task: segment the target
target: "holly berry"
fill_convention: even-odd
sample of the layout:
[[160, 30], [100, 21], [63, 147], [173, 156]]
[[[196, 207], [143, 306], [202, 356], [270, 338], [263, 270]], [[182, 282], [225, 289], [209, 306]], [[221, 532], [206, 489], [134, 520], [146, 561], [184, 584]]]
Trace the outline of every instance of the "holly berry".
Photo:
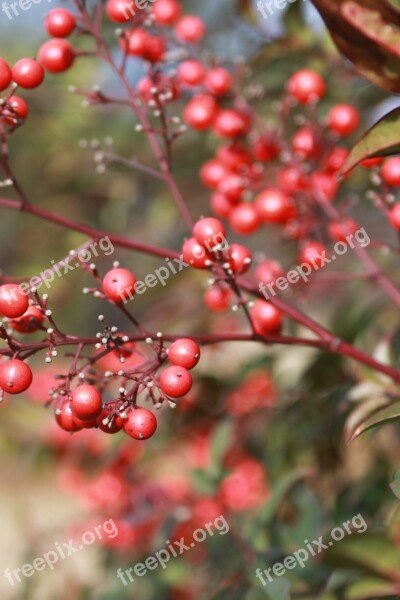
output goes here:
[[[97, 417], [96, 422], [97, 427], [106, 433], [110, 434], [114, 434], [120, 431], [124, 426], [124, 419], [117, 415], [110, 421], [111, 408], [106, 406], [103, 409], [99, 416]], [[106, 421], [108, 418], [108, 423], [104, 424], [103, 421]]]
[[178, 70], [178, 79], [182, 84], [190, 86], [197, 86], [201, 84], [204, 80], [206, 75], [206, 70], [204, 66], [200, 61], [193, 59], [184, 61], [179, 65]]
[[271, 188], [261, 192], [255, 199], [255, 205], [260, 219], [266, 223], [273, 224], [284, 224], [294, 217], [296, 213], [291, 197], [283, 191], [278, 188]]
[[304, 69], [297, 72], [290, 78], [288, 85], [288, 90], [291, 96], [292, 96], [301, 104], [306, 104], [312, 102], [316, 102], [320, 100], [324, 97], [326, 90], [325, 80], [317, 73], [313, 71]]
[[0, 58], [0, 92], [1, 92], [8, 88], [12, 80], [12, 73], [11, 69], [9, 65], [4, 59]]
[[72, 433], [81, 430], [82, 428], [78, 420], [75, 419], [71, 408], [71, 401], [66, 401], [61, 408], [60, 414], [55, 414], [56, 421], [61, 429], [70, 433]]
[[55, 8], [48, 13], [45, 20], [45, 26], [46, 30], [50, 36], [60, 38], [68, 37], [74, 30], [76, 26], [76, 20], [74, 15], [68, 10], [61, 8]]
[[181, 366], [172, 366], [166, 368], [161, 374], [159, 382], [161, 390], [168, 396], [172, 398], [178, 398], [183, 396], [189, 392], [192, 386], [192, 379], [191, 375], [187, 369]]
[[135, 285], [137, 281], [134, 275], [129, 270], [121, 268], [114, 268], [107, 273], [103, 280], [102, 285], [103, 292], [107, 297], [117, 303], [121, 303], [128, 298], [132, 298], [135, 292]]
[[344, 165], [349, 155], [349, 151], [345, 148], [337, 146], [327, 155], [323, 162], [324, 169], [327, 173], [334, 174], [338, 173]]
[[120, 44], [121, 47], [124, 52], [130, 55], [144, 58], [147, 54], [151, 38], [150, 33], [146, 30], [142, 28], [136, 28], [131, 31], [126, 31], [124, 37], [121, 37]]
[[350, 135], [358, 128], [361, 119], [358, 111], [350, 105], [346, 104], [340, 104], [333, 107], [328, 114], [328, 126], [331, 130], [333, 132], [343, 137]]
[[28, 310], [29, 304], [28, 296], [22, 291], [18, 285], [14, 284], [5, 284], [0, 287], [0, 314], [6, 317], [14, 319], [22, 316]]
[[195, 268], [202, 269], [208, 268], [212, 264], [213, 260], [213, 256], [194, 238], [190, 238], [184, 242], [182, 249], [183, 258], [185, 262]]
[[382, 177], [385, 182], [386, 183], [391, 186], [396, 187], [400, 186], [400, 157], [393, 157], [386, 160], [383, 165], [381, 171]]
[[200, 178], [204, 185], [209, 188], [213, 189], [217, 189], [219, 185], [223, 180], [229, 176], [230, 170], [220, 160], [216, 159], [212, 159], [205, 162], [200, 171]]
[[252, 144], [252, 153], [255, 159], [261, 162], [267, 163], [277, 158], [280, 152], [280, 147], [279, 143], [277, 139], [273, 134], [269, 133], [265, 133], [254, 140]]
[[203, 94], [191, 99], [185, 108], [183, 114], [184, 121], [192, 128], [198, 131], [204, 131], [210, 128], [214, 121], [218, 113], [219, 108], [217, 103], [213, 97], [209, 95]]
[[135, 16], [134, 3], [130, 0], [108, 0], [106, 7], [106, 11], [108, 18], [112, 21], [116, 23], [126, 23], [132, 20]]
[[12, 359], [0, 365], [0, 387], [6, 392], [10, 394], [18, 394], [27, 390], [31, 385], [33, 377], [30, 367], [24, 362], [18, 359]]
[[259, 299], [255, 301], [253, 308], [251, 310], [251, 315], [256, 331], [261, 335], [266, 335], [279, 333], [283, 322], [283, 313], [277, 308], [267, 301]]
[[324, 200], [331, 202], [335, 199], [339, 189], [339, 184], [335, 175], [318, 171], [314, 171], [310, 177], [310, 185], [313, 192]]
[[29, 113], [28, 105], [23, 99], [15, 95], [13, 95], [8, 98], [7, 106], [2, 115], [4, 122], [10, 125], [15, 125], [18, 119], [22, 121], [26, 119]]
[[210, 206], [213, 213], [217, 216], [221, 218], [228, 218], [233, 208], [234, 204], [227, 196], [219, 192], [215, 192], [211, 197], [210, 202]]
[[165, 43], [163, 38], [159, 36], [149, 36], [145, 53], [144, 58], [150, 62], [155, 63], [161, 61], [165, 55], [166, 49]]
[[247, 202], [243, 202], [233, 208], [229, 216], [229, 223], [232, 230], [241, 235], [249, 235], [256, 232], [261, 223], [257, 210], [254, 204]]
[[299, 254], [299, 262], [303, 264], [307, 264], [315, 270], [321, 268], [324, 263], [324, 258], [326, 255], [326, 249], [324, 245], [318, 242], [315, 241], [306, 243]]
[[358, 223], [350, 218], [346, 218], [341, 221], [335, 222], [330, 223], [328, 227], [330, 235], [334, 241], [339, 242], [347, 242], [347, 238], [352, 234], [354, 235], [358, 229]]
[[303, 189], [307, 186], [308, 180], [306, 175], [299, 166], [288, 166], [280, 169], [278, 173], [278, 183], [285, 191], [290, 193], [297, 192]]
[[12, 329], [20, 333], [24, 333], [24, 334], [36, 332], [40, 327], [44, 319], [43, 313], [38, 307], [34, 306], [29, 306], [26, 312], [19, 318], [11, 321], [10, 326], [11, 324]]
[[188, 338], [184, 338], [177, 340], [170, 346], [168, 354], [169, 361], [174, 365], [180, 366], [189, 370], [195, 367], [198, 363], [200, 359], [200, 347], [196, 342]]
[[311, 127], [304, 127], [296, 132], [292, 140], [292, 148], [295, 154], [301, 158], [309, 160], [318, 156], [320, 148], [315, 134]]
[[204, 22], [198, 17], [194, 15], [188, 15], [181, 18], [177, 23], [175, 27], [175, 34], [181, 41], [189, 43], [196, 43], [202, 40], [206, 32], [206, 27]]
[[219, 312], [227, 310], [229, 307], [232, 296], [232, 292], [230, 288], [223, 287], [219, 286], [213, 286], [207, 289], [204, 294], [204, 302], [207, 307], [211, 310], [215, 312]]
[[220, 111], [216, 117], [213, 126], [213, 128], [216, 134], [223, 137], [236, 138], [247, 133], [249, 128], [249, 119], [237, 111], [232, 109], [226, 109]]
[[400, 231], [400, 204], [397, 204], [390, 210], [389, 215], [389, 219], [391, 224], [396, 230]]
[[47, 71], [54, 73], [60, 73], [68, 70], [72, 65], [75, 59], [75, 51], [71, 44], [67, 40], [61, 39], [54, 39], [46, 42], [42, 45], [39, 51], [39, 61]]
[[181, 12], [181, 7], [177, 0], [157, 0], [155, 4], [153, 5], [151, 10], [154, 21], [156, 25], [165, 26], [173, 25], [180, 16]]
[[41, 64], [34, 59], [28, 58], [24, 58], [17, 62], [12, 69], [12, 77], [14, 82], [23, 88], [30, 89], [38, 87], [42, 82], [44, 78], [44, 70]]
[[237, 243], [232, 243], [229, 248], [229, 261], [231, 270], [235, 273], [245, 274], [250, 268], [252, 263], [252, 255], [249, 249], [245, 246]]
[[260, 283], [271, 284], [284, 275], [283, 270], [281, 266], [277, 261], [271, 260], [266, 260], [259, 264], [255, 272], [255, 280]]
[[125, 422], [124, 431], [131, 437], [137, 440], [146, 440], [153, 436], [157, 428], [157, 421], [155, 415], [150, 411], [144, 408], [137, 408], [129, 413], [128, 417]]
[[236, 142], [234, 142], [227, 145], [221, 146], [218, 150], [216, 156], [218, 161], [222, 163], [227, 167], [236, 171], [248, 167], [250, 163], [250, 157], [248, 152], [246, 149]]
[[209, 92], [219, 96], [223, 96], [229, 92], [232, 86], [232, 77], [230, 73], [226, 69], [221, 67], [217, 67], [209, 71], [206, 77], [205, 84]]
[[226, 231], [224, 226], [221, 221], [212, 217], [207, 217], [196, 222], [193, 228], [193, 233], [198, 243], [209, 250], [221, 243], [226, 236]]
[[73, 416], [84, 421], [95, 419], [102, 413], [102, 397], [98, 389], [92, 385], [84, 384], [74, 389], [72, 393], [71, 408]]
[[238, 175], [230, 174], [223, 180], [222, 180], [218, 186], [218, 191], [225, 195], [230, 201], [235, 202], [239, 202], [248, 186], [248, 180]]

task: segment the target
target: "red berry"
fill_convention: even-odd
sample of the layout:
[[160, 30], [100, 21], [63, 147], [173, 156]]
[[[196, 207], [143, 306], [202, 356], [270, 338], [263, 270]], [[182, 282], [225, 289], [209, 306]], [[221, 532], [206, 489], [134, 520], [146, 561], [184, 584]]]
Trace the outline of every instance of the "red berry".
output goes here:
[[153, 436], [157, 428], [157, 421], [155, 415], [150, 411], [144, 408], [137, 408], [129, 413], [124, 426], [124, 431], [131, 437], [137, 440], [146, 440]]
[[65, 9], [61, 8], [57, 8], [52, 10], [47, 14], [45, 22], [45, 26], [46, 30], [50, 36], [60, 38], [68, 37], [74, 30], [76, 25], [76, 20], [74, 15], [69, 11]]
[[245, 246], [237, 243], [232, 243], [229, 248], [229, 261], [231, 268], [231, 270], [235, 273], [245, 274], [250, 268], [252, 263], [252, 255], [249, 249]]
[[183, 114], [184, 121], [192, 128], [198, 131], [204, 131], [210, 128], [214, 121], [218, 113], [219, 108], [217, 103], [213, 97], [209, 95], [204, 94], [195, 97], [191, 99], [185, 108]]
[[383, 163], [384, 159], [383, 157], [376, 157], [374, 158], [369, 158], [365, 159], [360, 163], [363, 167], [368, 168], [374, 168], [381, 165]]
[[166, 368], [161, 374], [159, 382], [161, 390], [168, 396], [172, 398], [178, 398], [183, 396], [189, 392], [192, 386], [192, 379], [191, 375], [187, 369], [181, 366], [172, 366]]
[[38, 87], [42, 82], [44, 78], [44, 70], [41, 64], [34, 59], [29, 58], [25, 58], [18, 61], [14, 66], [12, 70], [12, 77], [14, 82], [23, 88], [30, 89]]
[[266, 260], [259, 264], [255, 272], [255, 279], [257, 282], [266, 284], [266, 285], [274, 283], [278, 278], [283, 276], [284, 274], [283, 270], [281, 266], [277, 261], [271, 260]]
[[200, 171], [200, 178], [204, 185], [209, 188], [213, 189], [217, 189], [220, 183], [230, 174], [230, 170], [220, 160], [216, 159], [212, 159], [205, 162]]
[[151, 11], [156, 25], [165, 26], [172, 25], [179, 17], [181, 13], [181, 7], [177, 0], [156, 0], [155, 4], [152, 6]]
[[111, 428], [110, 425], [110, 420], [106, 425], [102, 422], [108, 419], [112, 411], [111, 408], [106, 406], [97, 418], [96, 423], [99, 429], [100, 429], [106, 433], [110, 434], [114, 434], [120, 431], [124, 426], [124, 420], [120, 416], [116, 415], [113, 419], [111, 423]]
[[292, 140], [292, 148], [294, 152], [298, 156], [303, 159], [311, 159], [317, 157], [319, 154], [319, 145], [314, 132], [311, 127], [304, 127], [296, 132]]
[[10, 67], [6, 61], [4, 59], [0, 58], [0, 92], [1, 92], [8, 88], [12, 80], [12, 72]]
[[189, 370], [193, 368], [198, 364], [200, 357], [200, 347], [196, 342], [188, 338], [183, 338], [176, 341], [170, 346], [168, 354], [169, 361], [174, 365], [180, 366]]
[[132, 20], [135, 16], [135, 8], [133, 0], [108, 0], [106, 7], [106, 11], [108, 18], [112, 21], [116, 23], [126, 23]]
[[246, 149], [241, 146], [238, 143], [234, 142], [228, 145], [222, 146], [218, 149], [216, 156], [217, 159], [230, 169], [234, 169], [236, 171], [240, 169], [248, 167], [250, 163], [250, 157]]
[[300, 167], [296, 166], [288, 166], [280, 169], [278, 173], [278, 182], [281, 187], [288, 192], [296, 192], [301, 190], [306, 187], [308, 182], [307, 177]]
[[135, 285], [137, 281], [134, 275], [129, 270], [121, 268], [115, 268], [107, 273], [103, 280], [102, 286], [104, 294], [110, 299], [117, 303], [120, 303], [129, 298], [131, 299], [135, 292]]
[[125, 32], [125, 36], [121, 37], [120, 44], [123, 51], [132, 56], [145, 57], [148, 51], [149, 46], [151, 38], [150, 34], [147, 30], [140, 28], [136, 28], [131, 31]]
[[95, 419], [102, 413], [102, 397], [98, 389], [92, 385], [84, 384], [74, 389], [72, 393], [71, 406], [73, 416], [84, 421]]
[[193, 59], [187, 60], [181, 63], [178, 68], [178, 80], [183, 84], [190, 86], [197, 86], [201, 84], [204, 80], [206, 75], [206, 70], [204, 66], [200, 61]]
[[231, 297], [232, 299], [232, 293], [231, 289], [219, 286], [212, 286], [205, 291], [204, 298], [204, 302], [207, 307], [211, 310], [215, 312], [220, 312], [225, 310], [229, 308]]
[[216, 246], [222, 243], [226, 236], [226, 231], [224, 226], [221, 221], [212, 217], [207, 217], [196, 222], [193, 228], [193, 232], [194, 236], [199, 243], [209, 251], [211, 251]]
[[350, 105], [344, 104], [334, 106], [329, 112], [328, 117], [328, 125], [331, 131], [341, 136], [347, 136], [352, 134], [358, 127], [360, 123], [360, 114], [355, 108]]
[[268, 302], [260, 299], [255, 301], [254, 305], [251, 311], [252, 318], [256, 331], [261, 335], [275, 334], [279, 332], [282, 326], [283, 320], [283, 313], [277, 308]]
[[338, 192], [339, 184], [335, 175], [321, 172], [314, 171], [311, 175], [311, 187], [314, 193], [323, 199], [330, 202], [334, 200]]
[[230, 201], [235, 202], [239, 202], [242, 198], [243, 194], [248, 186], [248, 180], [238, 175], [232, 174], [227, 176], [224, 180], [222, 180], [218, 186], [218, 191], [226, 196]]
[[162, 60], [165, 54], [166, 50], [165, 43], [163, 38], [158, 36], [149, 36], [144, 57], [147, 60], [153, 63], [155, 63]]
[[18, 394], [27, 390], [32, 382], [33, 376], [30, 367], [22, 361], [18, 359], [12, 359], [0, 365], [0, 387], [6, 392], [13, 394]]
[[386, 183], [391, 186], [396, 187], [400, 186], [400, 157], [393, 157], [386, 160], [383, 165], [381, 171], [382, 177], [385, 182]]
[[297, 214], [291, 197], [278, 188], [270, 188], [260, 193], [255, 200], [255, 205], [260, 219], [266, 223], [273, 224], [285, 224]]
[[328, 154], [323, 163], [325, 171], [331, 174], [336, 174], [341, 170], [345, 163], [349, 155], [349, 151], [345, 148], [337, 146]]
[[61, 408], [61, 413], [59, 414], [56, 413], [55, 417], [56, 421], [61, 428], [65, 431], [72, 433], [78, 431], [82, 429], [82, 427], [79, 423], [79, 421], [74, 418], [71, 408], [71, 401], [66, 401]]
[[184, 242], [182, 249], [183, 258], [186, 263], [196, 268], [200, 269], [204, 269], [211, 265], [213, 261], [213, 256], [194, 238], [190, 238]]
[[234, 138], [241, 136], [247, 133], [249, 128], [249, 119], [242, 114], [235, 110], [230, 109], [226, 109], [220, 111], [216, 117], [213, 126], [215, 133], [223, 137]]
[[9, 318], [15, 318], [22, 317], [29, 307], [29, 300], [27, 295], [22, 291], [18, 285], [14, 284], [5, 284], [0, 287], [0, 314]]
[[7, 106], [2, 115], [4, 122], [10, 125], [15, 125], [18, 120], [25, 120], [30, 112], [26, 103], [23, 99], [18, 96], [13, 95], [8, 98]]
[[309, 70], [300, 70], [291, 77], [288, 84], [288, 91], [299, 103], [304, 104], [311, 102], [316, 102], [322, 99], [325, 95], [326, 87], [324, 79], [316, 72]]
[[210, 206], [213, 213], [217, 216], [221, 218], [228, 218], [232, 210], [234, 204], [228, 197], [223, 194], [219, 192], [216, 192], [212, 194], [210, 201]]
[[389, 219], [391, 224], [395, 229], [400, 231], [400, 204], [397, 204], [390, 210], [389, 215]]
[[11, 321], [10, 326], [16, 331], [20, 333], [33, 333], [37, 331], [44, 320], [44, 316], [42, 311], [38, 307], [34, 306], [29, 306], [26, 312], [19, 318]]
[[299, 262], [307, 264], [315, 270], [321, 268], [324, 263], [324, 258], [326, 255], [326, 250], [325, 246], [315, 241], [313, 242], [308, 242], [302, 249], [299, 255]]
[[200, 41], [204, 36], [206, 32], [206, 27], [203, 21], [198, 17], [194, 15], [188, 15], [181, 18], [178, 22], [175, 27], [175, 32], [177, 36], [181, 41], [191, 43], [196, 43]]
[[209, 92], [218, 95], [223, 95], [227, 94], [230, 90], [232, 86], [232, 77], [230, 73], [226, 69], [221, 67], [217, 67], [209, 71], [207, 75], [205, 83], [207, 88]]
[[346, 218], [341, 221], [335, 222], [330, 223], [328, 228], [330, 235], [334, 241], [339, 242], [347, 242], [348, 236], [352, 234], [354, 235], [358, 229], [358, 225], [357, 222], [350, 218]]
[[277, 158], [280, 152], [280, 148], [279, 143], [275, 136], [269, 133], [267, 133], [260, 136], [255, 139], [252, 145], [252, 153], [256, 160], [267, 163]]
[[241, 235], [249, 235], [256, 232], [261, 223], [258, 213], [254, 204], [247, 202], [243, 202], [233, 208], [229, 216], [229, 224], [233, 231]]
[[[179, 97], [179, 91], [174, 80], [169, 77], [159, 76], [153, 80], [152, 78], [146, 76], [139, 81], [137, 88], [143, 102], [148, 102], [156, 96], [160, 102], [165, 103], [175, 100]], [[156, 90], [156, 94], [152, 94], [154, 90]]]
[[45, 42], [41, 47], [39, 53], [39, 60], [46, 70], [53, 73], [59, 73], [68, 70], [73, 64], [75, 57], [74, 49], [68, 40], [61, 39], [55, 39]]

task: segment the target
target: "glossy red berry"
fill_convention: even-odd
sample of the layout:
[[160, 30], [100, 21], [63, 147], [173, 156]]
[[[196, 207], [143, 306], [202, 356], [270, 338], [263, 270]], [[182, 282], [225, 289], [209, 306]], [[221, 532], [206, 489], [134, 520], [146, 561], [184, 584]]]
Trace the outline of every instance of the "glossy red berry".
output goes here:
[[74, 30], [76, 26], [76, 20], [74, 15], [68, 10], [61, 8], [57, 8], [52, 10], [47, 14], [45, 22], [45, 27], [48, 34], [53, 37], [62, 38], [68, 37]]
[[183, 114], [183, 118], [187, 125], [198, 131], [205, 131], [211, 127], [218, 113], [219, 108], [217, 103], [213, 97], [209, 95], [203, 94], [191, 99], [185, 108]]
[[27, 295], [22, 291], [18, 285], [14, 284], [5, 284], [0, 287], [0, 314], [9, 318], [15, 318], [22, 317], [29, 307], [29, 300]]
[[117, 303], [120, 303], [132, 298], [135, 292], [135, 285], [137, 281], [134, 275], [129, 270], [121, 268], [114, 268], [106, 274], [103, 280], [102, 287], [104, 294], [110, 299]]
[[209, 92], [214, 94], [220, 96], [227, 94], [230, 90], [232, 86], [232, 77], [230, 73], [226, 69], [221, 67], [217, 67], [209, 71], [206, 78], [205, 84]]
[[400, 157], [393, 157], [386, 160], [383, 165], [381, 171], [382, 177], [385, 182], [386, 183], [391, 186], [396, 187], [400, 186]]
[[182, 249], [183, 258], [185, 263], [199, 269], [204, 269], [208, 267], [212, 264], [213, 260], [213, 255], [209, 252], [194, 238], [190, 238], [184, 242]]
[[325, 95], [326, 87], [324, 79], [316, 72], [309, 70], [300, 70], [291, 77], [288, 84], [288, 90], [291, 96], [293, 96], [299, 103], [304, 104], [311, 102], [316, 102], [322, 99]]
[[71, 401], [66, 401], [61, 408], [60, 414], [55, 414], [56, 421], [60, 428], [67, 432], [72, 433], [81, 430], [82, 426], [79, 424], [79, 420], [75, 419], [71, 407]]
[[250, 268], [252, 263], [252, 255], [249, 249], [245, 246], [241, 244], [234, 243], [230, 245], [228, 253], [229, 255], [229, 261], [231, 268], [232, 272], [239, 274], [243, 274], [247, 272]]
[[316, 196], [324, 200], [331, 202], [335, 199], [339, 189], [339, 184], [336, 175], [317, 171], [315, 171], [311, 174], [310, 179], [311, 189]]
[[199, 61], [194, 59], [184, 61], [179, 65], [178, 70], [178, 79], [180, 83], [189, 86], [197, 86], [201, 84], [204, 80], [206, 75], [206, 69], [203, 64]]
[[26, 312], [20, 317], [10, 322], [12, 329], [20, 333], [24, 333], [24, 334], [36, 332], [40, 327], [44, 319], [43, 313], [38, 307], [34, 306], [29, 306]]
[[328, 228], [331, 237], [334, 241], [339, 242], [346, 242], [348, 237], [352, 234], [354, 235], [357, 231], [359, 226], [358, 226], [357, 222], [350, 218], [345, 218], [340, 221], [330, 223]]
[[33, 376], [30, 367], [24, 362], [18, 359], [12, 359], [0, 365], [0, 387], [6, 392], [10, 394], [18, 394], [27, 390], [32, 382]]
[[84, 384], [75, 388], [72, 393], [71, 406], [72, 412], [75, 417], [84, 421], [95, 419], [102, 413], [102, 397], [98, 389], [92, 385]]
[[275, 334], [279, 332], [282, 326], [283, 320], [283, 313], [269, 302], [260, 299], [255, 301], [253, 308], [251, 310], [251, 315], [256, 331], [261, 335]]
[[204, 163], [200, 170], [200, 178], [205, 186], [211, 189], [218, 189], [219, 184], [226, 178], [228, 177], [231, 172], [227, 166], [223, 164], [220, 160], [216, 159], [212, 159]]
[[304, 127], [297, 131], [293, 137], [292, 142], [292, 148], [295, 154], [300, 158], [309, 160], [318, 156], [320, 150], [317, 138], [315, 133], [312, 128], [308, 127]]
[[222, 243], [226, 236], [226, 231], [223, 223], [219, 220], [212, 217], [206, 217], [196, 222], [193, 228], [193, 233], [198, 243], [204, 247], [209, 251], [218, 245]]
[[192, 386], [192, 379], [191, 375], [187, 369], [181, 366], [172, 366], [166, 368], [161, 374], [159, 382], [161, 390], [168, 396], [172, 398], [178, 398], [183, 396], [189, 392]]
[[213, 125], [213, 129], [217, 135], [230, 138], [236, 138], [247, 133], [250, 126], [249, 119], [242, 114], [235, 110], [230, 109], [226, 109], [220, 111], [216, 117]]
[[155, 415], [150, 411], [144, 408], [137, 408], [129, 413], [124, 426], [124, 431], [131, 437], [137, 440], [146, 440], [153, 436], [157, 428], [157, 421]]
[[177, 0], [157, 0], [151, 9], [152, 14], [154, 21], [156, 25], [165, 26], [173, 25], [177, 20], [180, 16], [181, 12], [181, 6]]
[[46, 70], [53, 73], [60, 73], [69, 69], [73, 64], [75, 57], [74, 47], [65, 39], [55, 39], [45, 42], [41, 47], [39, 53], [39, 60]]
[[228, 218], [232, 210], [235, 203], [231, 200], [225, 195], [219, 192], [214, 192], [211, 197], [210, 202], [210, 207], [212, 211], [217, 217], [224, 218]]
[[241, 176], [234, 174], [230, 174], [219, 183], [218, 187], [218, 191], [223, 194], [231, 201], [235, 203], [239, 202], [242, 198], [245, 191], [248, 187], [249, 181], [245, 178]]
[[241, 171], [249, 166], [251, 161], [248, 151], [246, 149], [236, 142], [234, 142], [227, 145], [221, 146], [218, 150], [216, 156], [217, 160], [224, 164], [227, 167], [236, 171], [240, 170]]
[[255, 273], [255, 281], [259, 283], [263, 283], [267, 285], [275, 282], [278, 278], [283, 276], [284, 274], [283, 270], [281, 266], [277, 261], [271, 260], [265, 260], [257, 266]]
[[[124, 426], [124, 420], [118, 415], [114, 416], [111, 422], [109, 418], [112, 411], [110, 407], [105, 406], [99, 416], [97, 417], [96, 422], [97, 427], [106, 433], [110, 434], [114, 434], [120, 431]], [[108, 420], [108, 421], [105, 425], [104, 422]]]
[[166, 49], [165, 43], [163, 37], [151, 35], [149, 36], [144, 56], [145, 59], [153, 63], [161, 61], [165, 55]]
[[13, 81], [21, 87], [27, 89], [32, 89], [38, 87], [42, 82], [44, 78], [44, 70], [41, 64], [34, 59], [29, 58], [25, 58], [18, 61], [12, 68], [12, 75]]
[[8, 88], [12, 80], [12, 73], [11, 69], [9, 65], [4, 59], [0, 58], [0, 92], [1, 92]]
[[280, 151], [280, 147], [278, 139], [273, 134], [269, 133], [265, 133], [254, 140], [252, 144], [252, 154], [256, 160], [262, 162], [267, 163], [275, 159], [279, 156]]
[[108, 18], [112, 21], [116, 23], [126, 23], [134, 19], [136, 10], [134, 9], [136, 8], [132, 0], [108, 0], [106, 7], [106, 11]]
[[206, 27], [204, 22], [198, 17], [194, 15], [187, 15], [181, 18], [180, 18], [175, 27], [175, 34], [181, 41], [189, 43], [196, 43], [202, 40], [206, 32]]
[[312, 269], [317, 270], [321, 268], [324, 264], [324, 260], [327, 253], [326, 249], [324, 245], [318, 242], [314, 241], [315, 242], [309, 242], [304, 245], [299, 255], [299, 263], [303, 264], [308, 264]]
[[15, 95], [13, 95], [8, 98], [7, 106], [3, 113], [2, 117], [5, 123], [12, 125], [17, 124], [18, 120], [22, 121], [26, 119], [29, 113], [28, 105], [23, 99]]
[[384, 159], [383, 157], [375, 157], [373, 158], [369, 158], [365, 159], [360, 163], [363, 167], [371, 169], [379, 166], [383, 163]]
[[400, 231], [400, 204], [397, 204], [390, 210], [389, 215], [389, 219], [391, 224], [396, 230]]
[[232, 292], [230, 288], [215, 285], [207, 289], [204, 294], [204, 303], [211, 311], [216, 312], [226, 311], [229, 307], [232, 296]]
[[177, 340], [170, 346], [168, 354], [169, 361], [174, 365], [183, 367], [188, 370], [194, 368], [198, 363], [200, 359], [200, 347], [196, 342], [188, 338], [184, 338]]
[[328, 126], [331, 131], [343, 137], [350, 135], [357, 129], [360, 123], [360, 114], [353, 106], [345, 104], [340, 104], [333, 107], [328, 114]]
[[261, 223], [256, 207], [253, 203], [243, 202], [233, 208], [229, 216], [229, 224], [233, 231], [241, 235], [249, 235], [256, 232], [259, 227], [260, 227]]
[[323, 162], [324, 169], [327, 173], [332, 174], [336, 174], [341, 170], [345, 163], [349, 155], [349, 151], [345, 148], [337, 146], [326, 156]]
[[262, 221], [269, 224], [284, 224], [294, 217], [296, 213], [294, 205], [291, 197], [283, 191], [278, 188], [271, 188], [263, 191], [255, 198], [255, 205], [259, 216]]
[[287, 192], [297, 192], [303, 189], [307, 186], [308, 180], [306, 175], [299, 166], [287, 166], [280, 169], [278, 173], [278, 182], [281, 187]]
[[123, 51], [130, 55], [144, 58], [146, 56], [149, 46], [151, 38], [150, 33], [146, 30], [142, 28], [136, 28], [132, 30], [125, 32], [124, 37], [121, 37], [120, 44]]

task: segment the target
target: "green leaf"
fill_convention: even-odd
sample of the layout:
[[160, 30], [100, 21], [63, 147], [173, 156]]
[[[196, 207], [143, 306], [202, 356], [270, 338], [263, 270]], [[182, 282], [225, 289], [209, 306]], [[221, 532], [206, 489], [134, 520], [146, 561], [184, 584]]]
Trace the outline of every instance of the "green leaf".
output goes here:
[[378, 598], [383, 598], [392, 597], [399, 593], [399, 586], [381, 580], [373, 579], [365, 579], [350, 586], [346, 591], [346, 600], [375, 600]]
[[400, 401], [393, 404], [374, 413], [372, 417], [371, 417], [356, 428], [351, 437], [348, 441], [351, 442], [353, 441], [362, 434], [366, 432], [374, 429], [388, 424], [392, 424], [400, 421]]
[[341, 174], [344, 175], [350, 171], [362, 161], [367, 158], [389, 156], [400, 153], [400, 106], [386, 115], [369, 130], [353, 148], [345, 164], [342, 169]]

